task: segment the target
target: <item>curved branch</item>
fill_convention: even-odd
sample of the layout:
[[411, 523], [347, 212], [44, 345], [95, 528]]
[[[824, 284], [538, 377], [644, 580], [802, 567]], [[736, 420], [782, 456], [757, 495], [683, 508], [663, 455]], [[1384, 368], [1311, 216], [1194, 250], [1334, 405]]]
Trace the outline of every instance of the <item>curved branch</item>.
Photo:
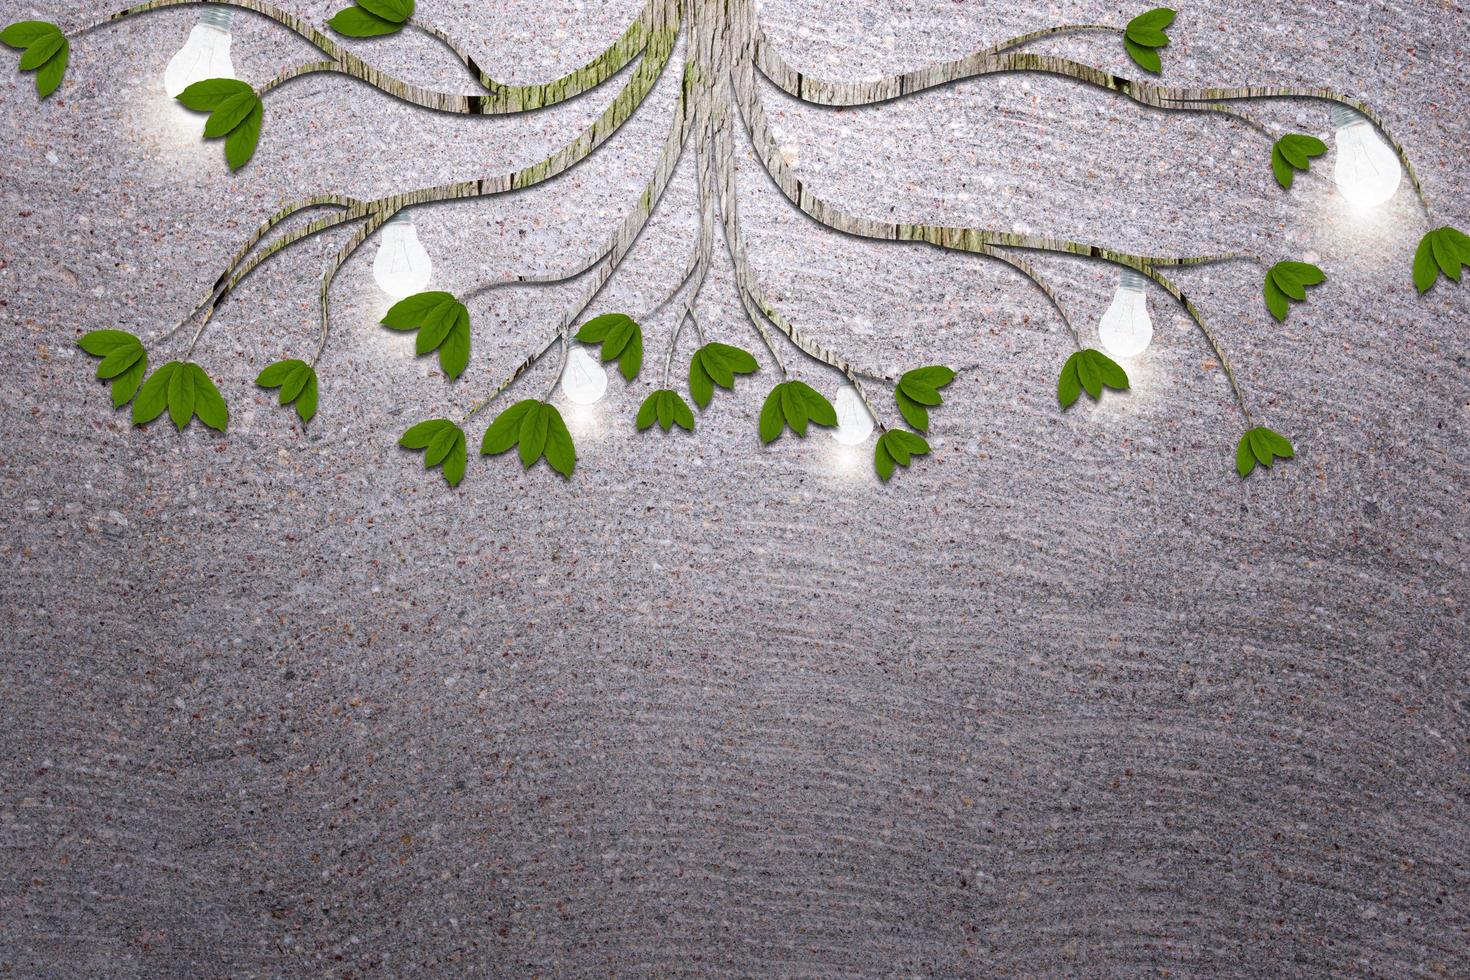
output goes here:
[[1084, 345], [1072, 319], [1059, 295], [1049, 283], [1040, 275], [1029, 261], [992, 247], [984, 246], [979, 253], [997, 260], [1020, 272], [1036, 286], [1047, 298], [1058, 313], [1078, 349], [1082, 349]]
[[330, 313], [329, 308], [329, 294], [331, 285], [340, 269], [365, 241], [393, 216], [394, 212], [377, 212], [372, 215], [340, 250], [323, 274], [320, 285], [320, 340], [309, 362], [313, 369], [322, 356], [328, 342]]
[[593, 90], [632, 61], [642, 51], [653, 48], [661, 36], [678, 29], [677, 0], [649, 0], [638, 18], [608, 48], [585, 65], [549, 83], [508, 85], [491, 80], [459, 45], [437, 29], [416, 25], [444, 42], [457, 57], [473, 71], [488, 94], [470, 95], [443, 92], [415, 85], [373, 67], [304, 20], [262, 0], [150, 0], [92, 20], [68, 33], [75, 37], [111, 22], [156, 10], [209, 3], [230, 6], [254, 12], [286, 27], [330, 58], [314, 71], [332, 71], [360, 80], [397, 99], [440, 112], [480, 115], [498, 115], [528, 112], [552, 106]]

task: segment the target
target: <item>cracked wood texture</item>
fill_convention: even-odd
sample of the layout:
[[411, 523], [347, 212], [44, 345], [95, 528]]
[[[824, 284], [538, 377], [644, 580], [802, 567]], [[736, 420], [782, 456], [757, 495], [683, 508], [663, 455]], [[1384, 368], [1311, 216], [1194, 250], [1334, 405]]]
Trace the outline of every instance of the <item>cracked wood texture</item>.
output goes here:
[[[523, 117], [430, 114], [344, 77], [312, 74], [270, 93], [257, 157], [234, 176], [159, 82], [197, 13], [174, 9], [106, 26], [77, 41], [63, 89], [38, 107], [30, 77], [0, 71], [0, 296], [7, 332], [0, 403], [0, 975], [49, 977], [790, 976], [1463, 976], [1470, 972], [1466, 622], [1467, 294], [1447, 282], [1416, 300], [1408, 261], [1425, 227], [1410, 189], [1368, 218], [1350, 213], [1321, 178], [1278, 191], [1264, 137], [1226, 116], [1163, 113], [1065, 78], [995, 75], [856, 110], [802, 105], [757, 80], [775, 152], [810, 192], [853, 216], [1090, 241], [1138, 254], [1250, 253], [1318, 262], [1332, 277], [1282, 326], [1269, 319], [1249, 263], [1169, 271], [1211, 320], [1261, 419], [1294, 439], [1300, 458], [1242, 483], [1231, 469], [1240, 423], [1217, 363], [1184, 313], [1154, 289], [1155, 346], [1131, 368], [1135, 392], [1059, 414], [1053, 385], [1072, 342], [1046, 297], [1019, 272], [985, 257], [835, 235], [793, 209], [735, 123], [731, 167], [686, 153], [659, 208], [591, 311], [649, 312], [702, 253], [700, 169], [738, 202], [746, 281], [812, 342], [886, 374], [933, 362], [967, 367], [934, 414], [934, 454], [880, 487], [869, 460], [820, 434], [759, 449], [755, 418], [777, 371], [749, 324], [727, 251], [715, 248], [697, 304], [705, 337], [755, 350], [764, 368], [717, 397], [689, 439], [632, 430], [680, 305], [647, 320], [645, 373], [568, 416], [580, 460], [574, 481], [478, 457], [455, 494], [392, 443], [414, 420], [459, 413], [552, 335], [586, 284], [494, 288], [475, 299], [472, 365], [454, 386], [377, 321], [389, 303], [371, 284], [372, 241], [337, 273], [319, 416], [306, 434], [250, 380], [270, 360], [307, 356], [317, 342], [318, 281], [356, 225], [302, 243], [254, 275], [220, 308], [195, 352], [232, 405], [230, 434], [130, 430], [74, 343], [89, 328], [153, 332], [191, 308], [250, 232], [288, 200], [319, 193], [367, 200], [536, 165], [594, 123], [634, 68], [584, 96]], [[1470, 225], [1465, 14], [1452, 3], [1184, 3], [1165, 60], [1171, 86], [1315, 86], [1364, 97], [1404, 141], [1443, 222]], [[646, 102], [586, 163], [527, 191], [416, 210], [439, 288], [465, 294], [488, 281], [577, 269], [622, 236], [659, 167], [681, 95], [682, 47]], [[1116, 3], [764, 0], [763, 41], [805, 75], [842, 82], [919, 70], [1053, 24], [1126, 22]], [[543, 85], [595, 60], [646, 8], [640, 0], [422, 3], [416, 13], [500, 86]], [[368, 66], [431, 91], [485, 95], [435, 36], [416, 33], [349, 46]], [[1117, 271], [1071, 257], [1026, 253], [1092, 343]], [[236, 70], [256, 84], [320, 55], [276, 26], [241, 12], [234, 26]], [[1026, 49], [1134, 76], [1115, 36], [1084, 33]], [[1331, 134], [1322, 104], [1251, 104], [1274, 129]], [[0, 16], [83, 24], [103, 11], [2, 0]], [[831, 394], [838, 378], [772, 334], [792, 374]], [[553, 381], [549, 356], [511, 390], [535, 398]], [[287, 8], [319, 27], [336, 6], [310, 1]]]

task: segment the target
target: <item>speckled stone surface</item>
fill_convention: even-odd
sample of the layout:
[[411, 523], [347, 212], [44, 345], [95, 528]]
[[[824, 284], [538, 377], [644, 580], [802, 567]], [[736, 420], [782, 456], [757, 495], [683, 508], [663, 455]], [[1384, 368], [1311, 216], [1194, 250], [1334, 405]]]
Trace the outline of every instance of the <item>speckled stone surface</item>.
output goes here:
[[[253, 277], [204, 334], [198, 353], [233, 407], [229, 434], [129, 429], [73, 342], [87, 328], [151, 331], [179, 316], [277, 202], [315, 190], [371, 195], [525, 165], [560, 145], [602, 109], [610, 89], [529, 118], [469, 120], [424, 114], [343, 79], [305, 78], [269, 96], [261, 150], [237, 176], [160, 91], [161, 72], [195, 15], [168, 11], [104, 29], [75, 44], [66, 86], [42, 107], [7, 53], [0, 85], [0, 858], [0, 975], [33, 977], [808, 976], [1470, 976], [1470, 794], [1466, 640], [1470, 287], [1413, 296], [1408, 260], [1424, 228], [1410, 195], [1357, 219], [1320, 179], [1280, 194], [1262, 140], [1228, 120], [1166, 116], [1067, 82], [1018, 76], [966, 83], [877, 108], [834, 112], [763, 92], [789, 158], [809, 185], [860, 214], [1027, 229], [1152, 252], [1242, 248], [1321, 263], [1332, 277], [1283, 327], [1269, 320], [1249, 266], [1202, 269], [1178, 277], [1214, 321], [1264, 421], [1294, 438], [1300, 459], [1242, 483], [1230, 468], [1240, 427], [1218, 368], [1185, 318], [1155, 292], [1156, 344], [1133, 371], [1137, 391], [1062, 416], [1053, 398], [1066, 338], [1043, 298], [1012, 272], [970, 257], [830, 235], [791, 209], [740, 146], [742, 214], [757, 270], [791, 317], [847, 352], [884, 365], [970, 364], [936, 415], [935, 456], [884, 487], [826, 437], [759, 448], [754, 423], [771, 371], [720, 397], [690, 438], [637, 435], [630, 422], [653, 373], [570, 419], [581, 459], [574, 482], [478, 457], [455, 494], [392, 443], [412, 420], [458, 411], [526, 354], [572, 291], [505, 291], [478, 304], [471, 368], [454, 386], [381, 327], [369, 246], [339, 278], [318, 421], [306, 435], [250, 381], [265, 363], [312, 349], [316, 276], [341, 239], [302, 247]], [[1185, 2], [1167, 64], [1175, 84], [1318, 84], [1366, 96], [1402, 135], [1445, 222], [1470, 228], [1469, 28], [1462, 2]], [[540, 191], [419, 214], [440, 289], [564, 265], [606, 234], [651, 171], [677, 87], [675, 72], [596, 158]], [[847, 80], [912, 68], [1053, 22], [1127, 18], [1117, 2], [766, 0], [765, 29], [797, 67]], [[420, 15], [461, 37], [498, 78], [544, 80], [602, 50], [641, 2], [422, 0]], [[697, 226], [689, 162], [598, 309], [646, 310], [677, 275]], [[267, 21], [239, 17], [236, 68], [256, 82], [309, 52]], [[400, 38], [360, 46], [372, 60], [445, 87], [463, 82], [457, 64], [430, 45]], [[1113, 274], [1069, 259], [1041, 263], [1089, 330], [1109, 301]], [[712, 335], [755, 348], [721, 262], [700, 308]], [[1127, 73], [1117, 40], [1094, 35], [1043, 47]], [[94, 5], [3, 0], [0, 16], [78, 22]], [[1275, 125], [1328, 135], [1326, 108], [1298, 102], [1261, 109]], [[664, 348], [668, 318], [648, 323], [650, 355]], [[333, 3], [288, 3], [321, 24]], [[832, 375], [803, 363], [800, 376], [831, 391]], [[518, 389], [544, 392], [549, 364]]]

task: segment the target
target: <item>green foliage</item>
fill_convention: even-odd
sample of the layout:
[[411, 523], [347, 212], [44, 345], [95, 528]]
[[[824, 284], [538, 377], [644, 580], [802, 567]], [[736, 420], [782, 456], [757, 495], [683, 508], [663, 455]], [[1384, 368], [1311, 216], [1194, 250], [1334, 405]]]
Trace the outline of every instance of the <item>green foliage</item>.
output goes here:
[[327, 21], [328, 25], [335, 31], [345, 36], [362, 38], [383, 36], [396, 33], [404, 27], [414, 11], [414, 0], [357, 0], [356, 4], [340, 11]]
[[466, 436], [462, 428], [449, 420], [440, 418], [418, 423], [407, 430], [399, 440], [399, 445], [410, 450], [424, 450], [424, 468], [441, 467], [441, 472], [448, 485], [453, 489], [463, 479], [466, 467]]
[[1104, 354], [1094, 349], [1085, 349], [1070, 356], [1065, 363], [1058, 382], [1058, 399], [1063, 409], [1070, 407], [1078, 398], [1082, 390], [1086, 391], [1095, 402], [1100, 399], [1103, 389], [1125, 390], [1129, 389], [1129, 381], [1123, 368]]
[[1453, 281], [1460, 282], [1462, 274], [1462, 266], [1470, 265], [1470, 237], [1454, 228], [1447, 226], [1434, 230], [1425, 235], [1416, 252], [1413, 265], [1413, 278], [1419, 293], [1423, 294], [1435, 285], [1441, 273]]
[[38, 21], [23, 21], [13, 23], [0, 32], [0, 41], [12, 48], [25, 49], [18, 66], [20, 71], [36, 71], [35, 84], [39, 97], [44, 100], [58, 88], [63, 78], [69, 60], [69, 42], [56, 24]]
[[601, 361], [606, 362], [615, 359], [619, 360], [619, 369], [625, 380], [631, 381], [636, 377], [641, 367], [643, 356], [643, 340], [641, 328], [631, 317], [619, 312], [596, 317], [586, 323], [577, 331], [576, 339], [583, 344], [601, 344]]
[[1306, 301], [1306, 287], [1318, 285], [1327, 278], [1321, 269], [1312, 264], [1296, 262], [1282, 262], [1276, 264], [1268, 271], [1264, 285], [1264, 294], [1267, 307], [1278, 322], [1285, 322], [1290, 309], [1288, 300]]
[[420, 357], [437, 349], [441, 367], [451, 381], [460, 376], [468, 365], [471, 343], [470, 319], [466, 307], [448, 292], [430, 291], [407, 297], [389, 309], [382, 320], [382, 324], [396, 331], [417, 331], [416, 352]]
[[258, 375], [255, 384], [264, 388], [279, 388], [279, 404], [283, 406], [294, 402], [297, 415], [303, 423], [309, 422], [316, 413], [318, 402], [318, 378], [312, 366], [301, 360], [290, 359], [276, 362], [268, 366]]
[[660, 389], [649, 395], [640, 408], [636, 418], [636, 426], [639, 431], [645, 430], [657, 422], [666, 433], [676, 424], [692, 433], [694, 426], [694, 418], [692, 410], [677, 392], [667, 389]]
[[749, 374], [758, 371], [758, 364], [753, 356], [741, 348], [719, 343], [709, 343], [695, 352], [691, 359], [689, 371], [689, 387], [691, 395], [701, 409], [707, 407], [712, 398], [714, 384], [729, 390], [733, 390], [735, 375]]
[[1162, 62], [1158, 49], [1168, 46], [1171, 42], [1165, 31], [1173, 22], [1177, 12], [1168, 8], [1155, 8], [1136, 17], [1130, 21], [1125, 30], [1124, 43], [1130, 58], [1143, 69], [1155, 74], [1162, 73]]
[[1291, 442], [1267, 427], [1255, 427], [1245, 433], [1238, 444], [1236, 456], [1236, 468], [1241, 477], [1247, 477], [1255, 468], [1258, 463], [1268, 468], [1272, 466], [1274, 458], [1290, 459], [1295, 455]]
[[902, 375], [897, 385], [895, 395], [900, 412], [909, 425], [920, 431], [927, 431], [929, 424], [928, 408], [939, 406], [943, 402], [938, 390], [953, 382], [956, 372], [945, 366], [929, 366], [909, 371]]
[[140, 340], [130, 333], [116, 330], [96, 330], [85, 334], [78, 342], [79, 346], [89, 354], [102, 359], [97, 368], [96, 377], [111, 382], [113, 408], [119, 408], [132, 399], [138, 390], [147, 372], [148, 358]]
[[132, 419], [134, 425], [143, 425], [155, 419], [166, 410], [178, 430], [182, 430], [196, 416], [206, 425], [221, 432], [227, 431], [228, 409], [215, 384], [199, 366], [190, 362], [172, 361], [160, 367], [144, 381], [133, 402]]
[[190, 110], [210, 113], [203, 134], [206, 139], [224, 138], [226, 159], [231, 171], [237, 170], [253, 157], [261, 131], [263, 108], [260, 98], [248, 84], [239, 80], [217, 78], [204, 80], [190, 85], [175, 98]]
[[769, 444], [780, 436], [784, 428], [788, 427], [798, 436], [805, 437], [809, 422], [826, 427], [837, 426], [835, 407], [824, 396], [808, 385], [799, 381], [786, 381], [776, 385], [767, 397], [759, 417], [759, 434], [763, 444]]
[[1325, 143], [1316, 137], [1300, 134], [1288, 134], [1281, 137], [1274, 145], [1272, 151], [1272, 168], [1277, 181], [1283, 189], [1290, 190], [1297, 171], [1309, 171], [1311, 160], [1326, 153], [1328, 148]]
[[577, 462], [574, 445], [560, 412], [552, 404], [528, 398], [506, 409], [493, 421], [482, 441], [481, 454], [498, 456], [516, 446], [524, 469], [530, 469], [543, 455], [550, 466], [564, 477], [570, 478]]
[[877, 441], [874, 452], [874, 461], [875, 469], [882, 481], [887, 482], [893, 474], [896, 464], [908, 468], [913, 456], [926, 455], [930, 452], [930, 446], [925, 438], [901, 429], [894, 429], [883, 432]]

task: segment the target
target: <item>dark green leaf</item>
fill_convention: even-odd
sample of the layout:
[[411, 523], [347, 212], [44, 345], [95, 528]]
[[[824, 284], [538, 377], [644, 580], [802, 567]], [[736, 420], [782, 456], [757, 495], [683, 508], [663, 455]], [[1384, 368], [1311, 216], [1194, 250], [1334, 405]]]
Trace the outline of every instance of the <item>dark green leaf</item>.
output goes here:
[[189, 369], [192, 365], [183, 362], [174, 372], [170, 380], [168, 391], [168, 407], [170, 417], [178, 430], [182, 430], [189, 423], [194, 413], [195, 384], [193, 372]]
[[318, 405], [318, 381], [314, 370], [301, 393], [295, 400], [296, 411], [303, 424], [309, 423], [316, 413]]
[[438, 465], [449, 487], [456, 487], [464, 476], [466, 461], [466, 437], [462, 429], [450, 420], [441, 418], [428, 420], [415, 425], [405, 432], [399, 441], [399, 445], [410, 450], [425, 450], [424, 465], [428, 470]]
[[920, 431], [927, 431], [929, 424], [929, 417], [927, 409], [904, 394], [901, 388], [895, 392], [896, 399], [900, 412], [909, 425]]
[[227, 163], [232, 171], [237, 170], [253, 157], [261, 131], [263, 111], [258, 98], [255, 105], [240, 124], [230, 131], [225, 138], [225, 152]]
[[96, 377], [103, 380], [112, 379], [128, 370], [141, 358], [145, 356], [143, 349], [139, 346], [119, 349], [103, 358], [96, 369]]
[[246, 117], [260, 101], [252, 90], [233, 95], [223, 100], [211, 114], [205, 124], [204, 138], [218, 138], [224, 136], [244, 121]]
[[1264, 281], [1264, 294], [1267, 307], [1275, 319], [1279, 322], [1283, 322], [1287, 319], [1290, 307], [1287, 297], [1276, 285], [1272, 277], [1268, 274]]
[[778, 438], [784, 426], [784, 419], [782, 409], [781, 385], [777, 385], [768, 395], [763, 405], [759, 420], [759, 434], [763, 444], [768, 444]]
[[488, 429], [482, 441], [481, 453], [487, 455], [501, 454], [516, 446], [520, 437], [521, 426], [527, 415], [542, 403], [532, 398], [518, 402], [501, 412]]
[[133, 398], [146, 375], [148, 364], [147, 355], [138, 338], [130, 333], [114, 330], [99, 330], [90, 332], [79, 339], [78, 344], [86, 353], [103, 358], [96, 369], [96, 377], [111, 381], [111, 396], [114, 409], [120, 407]]
[[1141, 45], [1130, 38], [1124, 37], [1125, 48], [1130, 57], [1138, 66], [1151, 73], [1158, 74], [1162, 72], [1162, 60], [1156, 49]]
[[1278, 147], [1273, 147], [1272, 154], [1272, 167], [1274, 176], [1278, 183], [1283, 189], [1288, 190], [1292, 187], [1296, 171], [1287, 160]]
[[1273, 268], [1268, 274], [1279, 290], [1290, 298], [1299, 301], [1303, 301], [1307, 298], [1303, 284], [1291, 277], [1280, 272], [1278, 268]]
[[1088, 355], [1091, 351], [1083, 351], [1077, 362], [1076, 370], [1078, 378], [1083, 388], [1094, 401], [1099, 400], [1102, 390], [1102, 380], [1097, 366]]
[[327, 21], [328, 26], [337, 33], [350, 37], [366, 38], [393, 34], [402, 29], [404, 23], [391, 21], [377, 16], [358, 6], [353, 6], [341, 10]]
[[156, 370], [142, 385], [133, 403], [132, 420], [135, 425], [143, 425], [157, 418], [167, 407], [169, 390], [173, 375], [180, 367], [179, 362], [168, 362]]
[[1422, 294], [1432, 288], [1437, 281], [1439, 274], [1436, 264], [1432, 244], [1435, 233], [1431, 232], [1425, 235], [1417, 249], [1413, 265], [1413, 277], [1418, 292]]
[[456, 487], [464, 477], [467, 463], [466, 438], [464, 432], [456, 430], [454, 443], [442, 462], [441, 471], [450, 489]]
[[791, 381], [790, 385], [800, 400], [807, 415], [812, 422], [823, 427], [834, 427], [838, 424], [835, 408], [826, 397], [806, 383], [799, 381]]
[[148, 365], [148, 359], [145, 353], [126, 371], [114, 378], [112, 382], [112, 402], [114, 408], [118, 408], [127, 403], [135, 395], [146, 373]]
[[448, 292], [436, 291], [429, 291], [412, 295], [394, 304], [385, 314], [380, 322], [391, 329], [402, 331], [417, 330], [425, 323], [429, 313], [444, 304], [456, 302], [455, 297]]
[[887, 482], [893, 473], [895, 464], [905, 467], [909, 466], [913, 457], [929, 454], [930, 448], [926, 439], [901, 429], [886, 430], [879, 438], [875, 450], [875, 467], [881, 479]]
[[1255, 468], [1257, 464], [1254, 454], [1251, 448], [1251, 440], [1250, 433], [1246, 432], [1241, 438], [1238, 444], [1236, 456], [1236, 465], [1237, 471], [1242, 478], [1247, 477]]
[[895, 467], [895, 462], [891, 454], [886, 448], [881, 436], [876, 442], [874, 454], [874, 463], [876, 471], [882, 481], [887, 482], [893, 474]]
[[643, 402], [636, 416], [635, 425], [638, 431], [643, 431], [650, 427], [657, 419], [662, 398], [665, 393], [662, 389], [652, 393]]
[[809, 418], [806, 406], [803, 400], [794, 389], [792, 383], [788, 382], [777, 385], [781, 392], [781, 407], [787, 424], [797, 436], [805, 437], [807, 431]]
[[544, 451], [549, 424], [549, 418], [546, 409], [550, 406], [538, 401], [524, 416], [519, 435], [519, 456], [524, 469], [529, 469], [541, 456]]
[[245, 82], [232, 79], [215, 78], [203, 80], [189, 85], [176, 97], [178, 101], [193, 111], [213, 111], [229, 98], [244, 93], [253, 94], [253, 89]]
[[633, 323], [631, 317], [621, 313], [611, 313], [597, 316], [583, 324], [578, 330], [575, 337], [579, 342], [590, 344], [599, 344], [606, 340], [614, 329], [620, 329], [627, 323]]
[[573, 440], [558, 409], [550, 404], [543, 404], [543, 411], [547, 420], [547, 427], [544, 451], [548, 464], [565, 478], [570, 478], [575, 467], [576, 457]]
[[136, 347], [141, 349], [141, 343], [135, 335], [124, 331], [105, 329], [89, 332], [79, 339], [78, 344], [83, 350], [94, 356], [105, 357], [121, 347]]
[[1059, 402], [1063, 409], [1069, 408], [1079, 398], [1081, 391], [1081, 385], [1077, 367], [1081, 357], [1080, 351], [1070, 356], [1066, 361], [1059, 377], [1057, 392]]
[[1131, 20], [1128, 25], [1129, 30], [1136, 27], [1162, 31], [1168, 28], [1174, 21], [1177, 15], [1176, 10], [1161, 7], [1151, 9], [1139, 15]]
[[641, 330], [635, 328], [631, 334], [628, 343], [619, 356], [619, 370], [626, 381], [632, 381], [640, 371], [643, 359], [643, 346]]
[[57, 32], [40, 38], [28, 47], [19, 62], [19, 70], [24, 71], [32, 71], [38, 69], [58, 53], [67, 42], [65, 37], [61, 33]]
[[221, 432], [226, 431], [228, 422], [228, 411], [227, 406], [216, 385], [200, 367], [192, 363], [185, 366], [191, 376], [194, 391], [193, 410], [204, 424]]
[[286, 405], [293, 401], [298, 397], [313, 374], [312, 369], [303, 362], [297, 361], [297, 366], [286, 380], [280, 387], [279, 398], [279, 404]]
[[426, 467], [432, 467], [441, 464], [448, 455], [456, 440], [459, 435], [458, 427], [450, 425], [440, 427], [430, 440], [425, 450], [424, 462]]
[[1126, 390], [1130, 387], [1126, 371], [1118, 364], [1102, 352], [1092, 349], [1083, 352], [1083, 360], [1090, 363], [1097, 373], [1103, 386], [1116, 390]]
[[356, 0], [357, 4], [370, 13], [382, 19], [401, 24], [405, 22], [412, 16], [414, 9], [414, 0]]
[[439, 359], [441, 367], [449, 379], [457, 379], [467, 367], [470, 355], [471, 343], [471, 329], [467, 308], [457, 304], [458, 308], [455, 321], [443, 343], [439, 348]]
[[1443, 229], [1431, 233], [1431, 246], [1436, 263], [1445, 276], [1456, 282], [1461, 280], [1461, 260], [1456, 243], [1443, 233]]
[[673, 405], [674, 412], [673, 416], [675, 423], [689, 432], [694, 432], [694, 419], [693, 412], [683, 398], [675, 392], [670, 391], [667, 396]]
[[295, 402], [296, 413], [303, 423], [310, 421], [316, 412], [317, 404], [318, 381], [314, 369], [305, 362], [298, 359], [290, 359], [273, 363], [260, 372], [255, 382], [258, 386], [266, 388], [279, 388], [279, 404], [285, 405]]
[[935, 388], [914, 380], [900, 379], [898, 386], [899, 391], [914, 401], [922, 405], [932, 407], [940, 405], [942, 401], [941, 397]]
[[1265, 279], [1264, 294], [1268, 308], [1278, 321], [1284, 322], [1289, 314], [1289, 299], [1303, 302], [1306, 298], [1306, 287], [1323, 283], [1326, 277], [1321, 269], [1312, 264], [1297, 262], [1281, 262], [1270, 268]]
[[702, 349], [696, 353], [705, 372], [715, 384], [727, 389], [732, 389], [734, 382], [734, 373], [725, 361], [707, 349]]
[[411, 449], [426, 449], [437, 435], [447, 426], [454, 425], [447, 419], [432, 419], [417, 424], [413, 426], [403, 434], [399, 441], [400, 446]]
[[758, 370], [759, 364], [752, 355], [743, 349], [734, 346], [716, 342], [707, 344], [702, 349], [706, 356], [715, 360], [733, 374], [747, 374], [754, 373]]
[[255, 385], [266, 388], [277, 388], [281, 386], [302, 368], [306, 366], [304, 361], [289, 359], [276, 362], [269, 365], [259, 373], [255, 381]]
[[44, 100], [61, 85], [69, 59], [69, 42], [64, 39], [59, 49], [43, 64], [38, 69], [34, 78], [38, 96]]
[[10, 47], [23, 49], [31, 47], [48, 36], [61, 34], [59, 27], [53, 23], [38, 21], [22, 21], [9, 24], [0, 34], [0, 42]]
[[660, 392], [657, 395], [657, 420], [663, 431], [668, 432], [673, 424], [673, 403], [666, 393]]
[[1260, 428], [1253, 428], [1249, 433], [1251, 449], [1258, 462], [1269, 468], [1272, 463], [1272, 455], [1269, 442], [1265, 438]]
[[945, 387], [953, 381], [956, 375], [952, 369], [944, 366], [927, 366], [905, 372], [900, 379], [900, 383], [909, 382], [914, 382], [933, 389], [939, 389]]
[[688, 381], [690, 393], [696, 404], [702, 409], [708, 406], [712, 398], [713, 392], [713, 382], [703, 366], [700, 352], [696, 351], [690, 362]]
[[394, 304], [379, 322], [390, 329], [398, 331], [419, 330], [415, 345], [416, 352], [420, 357], [437, 350], [441, 368], [450, 380], [458, 378], [467, 367], [471, 350], [472, 328], [467, 308], [450, 293], [442, 291], [428, 291], [410, 296]]

